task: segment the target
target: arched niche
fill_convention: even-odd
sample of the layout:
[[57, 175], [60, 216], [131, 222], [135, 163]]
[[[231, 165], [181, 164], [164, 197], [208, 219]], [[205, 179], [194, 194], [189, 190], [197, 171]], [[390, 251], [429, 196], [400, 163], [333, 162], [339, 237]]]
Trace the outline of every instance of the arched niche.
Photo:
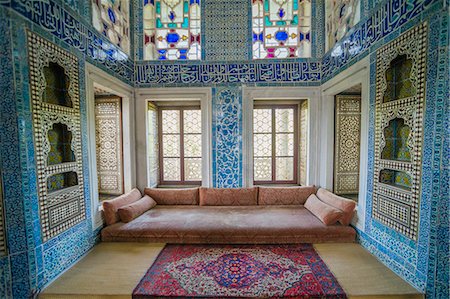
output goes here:
[[70, 171], [68, 172], [60, 173], [49, 176], [47, 180], [47, 189], [48, 193], [59, 191], [64, 189], [78, 185], [78, 177], [76, 172]]
[[388, 169], [384, 169], [380, 171], [379, 180], [379, 182], [385, 184], [389, 185], [409, 191], [411, 191], [412, 178], [411, 177], [408, 173], [401, 171]]
[[72, 132], [68, 129], [67, 125], [60, 123], [55, 123], [52, 127], [47, 133], [47, 135], [50, 147], [50, 150], [47, 157], [47, 165], [52, 165], [69, 162], [75, 162], [75, 157], [74, 153], [71, 148], [72, 140]]
[[44, 67], [43, 71], [46, 83], [46, 87], [43, 96], [43, 101], [52, 104], [73, 108], [73, 104], [68, 92], [70, 81], [69, 77], [65, 73], [64, 68], [58, 64], [54, 62], [50, 62], [49, 65]]
[[389, 122], [388, 126], [383, 131], [384, 135], [385, 145], [382, 151], [381, 156], [382, 159], [393, 160], [407, 162], [411, 162], [411, 154], [410, 149], [408, 146], [408, 141], [411, 131], [408, 125], [405, 124], [404, 119], [400, 118], [395, 118]]
[[413, 65], [413, 60], [406, 57], [406, 55], [399, 55], [394, 59], [392, 60], [389, 67], [385, 73], [387, 87], [385, 91], [383, 99], [383, 103], [394, 101], [399, 99], [411, 97], [415, 95], [416, 91], [411, 79], [411, 73]]

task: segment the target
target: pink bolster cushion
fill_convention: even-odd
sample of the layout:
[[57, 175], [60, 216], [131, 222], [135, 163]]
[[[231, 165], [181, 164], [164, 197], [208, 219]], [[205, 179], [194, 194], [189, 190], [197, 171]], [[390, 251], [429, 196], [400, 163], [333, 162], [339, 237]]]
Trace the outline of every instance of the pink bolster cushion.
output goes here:
[[198, 188], [169, 189], [159, 188], [145, 188], [144, 193], [154, 199], [158, 205], [198, 205], [199, 199]]
[[323, 202], [327, 204], [343, 211], [343, 216], [339, 221], [344, 225], [349, 225], [353, 217], [356, 205], [355, 201], [344, 198], [337, 195], [325, 189], [321, 188], [317, 192], [317, 197]]
[[122, 222], [127, 223], [131, 221], [157, 205], [157, 204], [152, 198], [147, 195], [144, 196], [144, 197], [137, 201], [128, 205], [122, 207], [118, 209], [118, 213]]
[[259, 187], [258, 196], [258, 205], [303, 205], [306, 201], [308, 197], [316, 192], [316, 186], [297, 186], [295, 187]]
[[315, 216], [321, 220], [325, 225], [331, 225], [337, 223], [340, 218], [342, 217], [343, 213], [342, 211], [331, 206], [319, 200], [315, 194], [311, 194], [308, 198], [304, 206], [308, 210]]
[[257, 205], [257, 198], [258, 190], [257, 186], [252, 188], [200, 188], [200, 206], [248, 206]]
[[118, 209], [123, 206], [138, 201], [142, 196], [140, 191], [136, 187], [129, 192], [119, 196], [111, 200], [106, 200], [102, 202], [102, 203], [106, 225], [110, 225], [119, 222], [120, 218], [117, 212]]

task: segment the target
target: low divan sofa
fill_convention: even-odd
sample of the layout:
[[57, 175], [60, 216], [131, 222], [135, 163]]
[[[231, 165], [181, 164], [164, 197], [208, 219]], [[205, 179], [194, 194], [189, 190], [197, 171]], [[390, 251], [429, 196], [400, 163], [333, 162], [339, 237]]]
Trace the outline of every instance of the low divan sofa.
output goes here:
[[339, 197], [324, 189], [317, 190], [315, 186], [299, 186], [297, 187], [262, 187], [229, 189], [203, 188], [177, 189], [145, 188], [143, 197], [137, 188], [115, 199], [103, 202], [104, 214], [107, 226], [101, 231], [102, 242], [143, 242], [176, 243], [255, 244], [354, 242], [356, 231], [349, 225], [356, 205], [353, 201]]

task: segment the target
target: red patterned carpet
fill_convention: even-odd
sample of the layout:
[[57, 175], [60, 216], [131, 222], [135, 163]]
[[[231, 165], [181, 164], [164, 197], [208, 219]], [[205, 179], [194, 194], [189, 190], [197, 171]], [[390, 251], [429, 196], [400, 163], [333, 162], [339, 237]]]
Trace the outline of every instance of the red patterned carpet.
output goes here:
[[297, 244], [289, 245], [167, 245], [133, 291], [133, 299], [146, 298], [174, 297], [178, 298], [193, 297], [230, 298], [346, 298], [344, 291], [311, 244]]

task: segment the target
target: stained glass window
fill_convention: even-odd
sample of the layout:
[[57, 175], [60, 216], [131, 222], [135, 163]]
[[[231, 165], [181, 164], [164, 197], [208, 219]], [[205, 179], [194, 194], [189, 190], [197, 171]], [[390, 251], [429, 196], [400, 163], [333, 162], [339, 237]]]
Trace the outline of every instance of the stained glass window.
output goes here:
[[255, 106], [253, 118], [253, 142], [254, 176], [254, 184], [293, 183], [297, 183], [298, 139], [298, 131], [297, 106], [279, 105], [281, 106]]
[[125, 53], [129, 54], [130, 50], [129, 16], [129, 0], [92, 0], [92, 15], [93, 25], [99, 32], [108, 37], [110, 41], [122, 49]]
[[253, 43], [253, 59], [280, 58], [311, 57], [311, 0], [252, 0], [252, 25], [253, 31], [252, 35]]
[[360, 18], [360, 0], [335, 0], [331, 1], [325, 1], [326, 27], [326, 43], [325, 41], [326, 50], [328, 50], [334, 46], [336, 42], [340, 40], [355, 24], [359, 22]]
[[200, 184], [202, 177], [202, 158], [201, 109], [194, 107], [182, 107], [180, 108], [162, 108], [160, 112], [160, 163], [161, 171], [160, 184]]
[[144, 34], [144, 60], [197, 60], [201, 59], [201, 35], [201, 13], [200, 0], [144, 0], [143, 18]]

